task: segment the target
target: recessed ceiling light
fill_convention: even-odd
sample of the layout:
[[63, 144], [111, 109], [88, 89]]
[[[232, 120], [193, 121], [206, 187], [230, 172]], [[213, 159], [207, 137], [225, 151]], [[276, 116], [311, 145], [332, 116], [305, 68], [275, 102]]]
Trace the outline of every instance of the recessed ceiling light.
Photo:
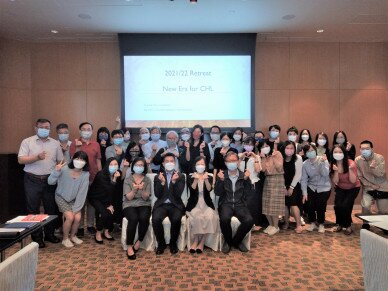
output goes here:
[[197, 0], [190, 0], [191, 5], [192, 4], [196, 4], [197, 2]]
[[296, 16], [292, 14], [289, 14], [285, 15], [281, 18], [284, 20], [290, 20], [295, 18]]
[[324, 29], [319, 29], [318, 28], [317, 33], [323, 33], [324, 31]]
[[56, 30], [51, 30], [51, 33], [56, 34], [60, 32]]

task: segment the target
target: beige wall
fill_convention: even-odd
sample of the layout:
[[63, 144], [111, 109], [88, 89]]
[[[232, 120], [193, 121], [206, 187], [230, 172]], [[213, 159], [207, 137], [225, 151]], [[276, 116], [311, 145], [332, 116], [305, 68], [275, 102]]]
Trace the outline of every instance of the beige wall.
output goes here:
[[[270, 124], [277, 123], [284, 129], [291, 125], [310, 128], [313, 133], [323, 130], [328, 133], [331, 141], [333, 132], [339, 129], [345, 130], [353, 143], [357, 144], [363, 139], [368, 138], [375, 142], [377, 151], [388, 157], [386, 126], [388, 125], [388, 43], [280, 43], [258, 43], [256, 53], [256, 125], [258, 129], [266, 129]], [[119, 51], [117, 43], [27, 43], [0, 39], [0, 97], [1, 103], [0, 114], [0, 153], [17, 152], [21, 139], [32, 134], [33, 121], [39, 117], [49, 118], [55, 124], [66, 121], [70, 126], [73, 133], [77, 132], [77, 125], [84, 120], [92, 121], [96, 128], [104, 125], [112, 129], [115, 124], [114, 120], [120, 111], [120, 78]], [[281, 134], [285, 139], [285, 131]]]

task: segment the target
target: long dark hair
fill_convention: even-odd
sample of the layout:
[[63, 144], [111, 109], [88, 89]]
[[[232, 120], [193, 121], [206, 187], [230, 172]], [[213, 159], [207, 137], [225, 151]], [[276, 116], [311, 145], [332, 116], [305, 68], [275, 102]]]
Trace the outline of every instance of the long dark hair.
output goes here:
[[139, 153], [138, 157], [144, 157], [143, 151], [142, 150], [141, 145], [133, 141], [130, 141], [125, 152], [125, 156], [124, 158], [129, 162], [133, 161], [132, 160], [132, 156], [130, 154], [130, 150], [137, 145], [139, 148]]
[[108, 147], [111, 146], [110, 136], [110, 132], [108, 128], [104, 127], [100, 127], [97, 132], [97, 141], [101, 147], [100, 143], [101, 141], [101, 140], [99, 136], [100, 133], [107, 133], [108, 135], [108, 139], [106, 141], [106, 146], [104, 147]]
[[204, 130], [202, 126], [198, 124], [196, 125], [194, 125], [192, 129], [191, 136], [191, 145], [194, 146], [194, 142], [193, 133], [197, 128], [200, 129], [200, 130], [202, 134], [200, 137], [199, 141], [198, 146], [203, 142], [204, 138]]
[[291, 157], [291, 162], [294, 164], [297, 158], [296, 151], [296, 146], [294, 142], [287, 140], [287, 142], [286, 140], [280, 150], [281, 153], [283, 157], [283, 164], [287, 163], [286, 162], [286, 157], [285, 150], [288, 145], [293, 145], [294, 149], [294, 153]]
[[110, 163], [114, 160], [118, 163], [118, 166], [120, 166], [118, 161], [115, 157], [111, 157], [107, 159], [105, 164], [103, 168], [102, 169], [103, 174], [107, 176], [110, 176], [109, 167]]
[[344, 155], [343, 161], [342, 159], [343, 171], [344, 173], [348, 173], [349, 169], [349, 165], [348, 154], [345, 147], [344, 146], [339, 144], [335, 144], [331, 152], [331, 163], [330, 168], [332, 175], [334, 172], [333, 167], [336, 163], [338, 161], [333, 158], [334, 149], [339, 147]]
[[308, 131], [307, 132], [309, 136], [309, 140], [308, 138], [307, 142], [310, 143], [312, 142], [311, 133], [309, 129], [303, 129], [300, 131], [298, 143], [303, 143], [304, 141], [302, 140], [302, 136], [304, 131]]
[[270, 146], [270, 152], [268, 154], [269, 157], [273, 152], [274, 144], [275, 143], [269, 142], [269, 139], [265, 139], [261, 141], [260, 141], [258, 145], [258, 153], [260, 153], [263, 146], [265, 144], [269, 146]]
[[324, 137], [326, 139], [326, 143], [323, 147], [327, 150], [329, 149], [329, 140], [327, 134], [323, 132], [319, 132], [318, 134], [317, 132], [315, 139], [315, 143], [317, 147], [319, 146], [318, 141], [320, 135]]
[[344, 137], [344, 143], [345, 147], [348, 141], [347, 136], [344, 131], [340, 130], [341, 131], [336, 131], [334, 134], [333, 141], [333, 145], [334, 147], [337, 143], [336, 141], [338, 134], [342, 133], [342, 134]]
[[78, 158], [84, 160], [86, 162], [84, 168], [83, 166], [82, 171], [89, 171], [90, 166], [89, 165], [89, 161], [87, 153], [83, 151], [78, 151], [77, 153], [76, 151], [68, 165], [68, 168], [73, 169], [74, 169], [74, 165], [73, 160]]

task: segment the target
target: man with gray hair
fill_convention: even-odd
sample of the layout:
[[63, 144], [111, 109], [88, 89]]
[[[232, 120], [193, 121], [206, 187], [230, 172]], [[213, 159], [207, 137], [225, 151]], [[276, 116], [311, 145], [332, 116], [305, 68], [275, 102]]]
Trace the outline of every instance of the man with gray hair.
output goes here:
[[153, 173], [155, 173], [159, 172], [160, 166], [161, 165], [156, 165], [153, 161], [154, 158], [157, 152], [162, 148], [166, 147], [167, 145], [166, 141], [160, 139], [161, 137], [161, 130], [158, 126], [153, 126], [151, 129], [151, 141], [148, 142], [142, 147], [144, 156], [146, 160], [150, 165], [150, 167]]
[[[162, 165], [164, 157], [167, 153], [171, 153], [174, 154], [175, 158], [175, 170], [177, 171], [181, 171], [180, 166], [180, 162], [181, 154], [184, 150], [182, 148], [178, 147], [179, 136], [177, 132], [175, 131], [169, 131], [166, 135], [166, 140], [167, 146], [163, 148], [159, 149], [154, 158], [153, 157], [153, 162], [155, 165], [163, 167]], [[162, 168], [159, 170], [163, 170]]]

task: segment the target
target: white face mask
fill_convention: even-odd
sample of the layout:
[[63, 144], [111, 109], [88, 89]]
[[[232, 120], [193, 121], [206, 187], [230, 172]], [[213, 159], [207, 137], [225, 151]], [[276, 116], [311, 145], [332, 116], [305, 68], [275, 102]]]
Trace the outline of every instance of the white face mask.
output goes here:
[[218, 141], [220, 138], [220, 134], [216, 133], [212, 133], [214, 134], [210, 134], [211, 140], [216, 141]]
[[288, 140], [292, 142], [295, 142], [297, 138], [297, 136], [295, 135], [288, 135]]
[[168, 162], [170, 163], [165, 163], [164, 166], [165, 170], [169, 172], [174, 170], [175, 168], [175, 163], [172, 163]]
[[224, 147], [228, 147], [230, 143], [230, 141], [228, 140], [221, 140], [222, 146]]
[[241, 135], [235, 134], [234, 136], [233, 134], [233, 139], [236, 141], [240, 141], [241, 139]]
[[265, 147], [261, 148], [261, 153], [263, 153], [265, 155], [269, 154], [269, 153], [271, 149], [268, 145], [267, 147]]
[[304, 141], [308, 141], [309, 140], [309, 136], [310, 135], [305, 134], [301, 135], [301, 139]]
[[74, 159], [73, 162], [74, 167], [77, 169], [81, 169], [85, 166], [86, 162], [82, 160]]
[[205, 171], [205, 166], [203, 165], [196, 165], [196, 171], [201, 174]]
[[326, 139], [319, 138], [318, 141], [317, 141], [320, 146], [324, 146], [326, 143], [327, 142]]
[[338, 161], [345, 159], [344, 158], [344, 154], [342, 153], [333, 153], [333, 158]]

